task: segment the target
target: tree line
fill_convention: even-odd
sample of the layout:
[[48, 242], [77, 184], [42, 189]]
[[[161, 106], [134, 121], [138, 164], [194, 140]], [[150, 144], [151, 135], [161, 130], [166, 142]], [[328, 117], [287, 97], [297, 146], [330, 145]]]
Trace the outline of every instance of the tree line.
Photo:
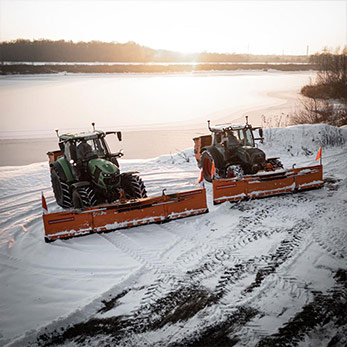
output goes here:
[[310, 57], [310, 62], [315, 65], [318, 71], [314, 82], [301, 88], [301, 94], [306, 97], [301, 99], [302, 108], [293, 114], [292, 119], [295, 124], [316, 123], [324, 123], [332, 125], [341, 126], [347, 124], [347, 47], [340, 49], [336, 49], [334, 53], [326, 49], [321, 52]]
[[45, 39], [37, 40], [33, 40], [17, 39], [19, 40], [0, 42], [0, 61], [19, 62], [126, 62], [138, 62], [142, 63], [153, 62], [186, 62], [217, 63], [221, 62], [232, 63], [244, 62], [248, 63], [257, 62], [282, 63], [308, 63], [308, 56], [273, 55], [231, 54], [212, 53], [206, 52], [191, 54], [184, 54], [177, 52], [165, 50], [157, 50], [131, 42], [123, 43], [94, 41], [86, 42], [76, 42], [62, 40], [54, 41]]

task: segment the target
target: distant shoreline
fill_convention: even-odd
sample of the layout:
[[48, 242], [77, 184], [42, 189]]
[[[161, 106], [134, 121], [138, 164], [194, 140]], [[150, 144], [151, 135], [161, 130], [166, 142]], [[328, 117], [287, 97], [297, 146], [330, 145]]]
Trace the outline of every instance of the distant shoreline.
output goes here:
[[20, 63], [18, 64], [4, 64], [0, 65], [0, 75], [33, 74], [47, 74], [70, 73], [172, 73], [212, 71], [225, 71], [248, 70], [257, 70], [266, 71], [270, 70], [287, 71], [306, 71], [315, 70], [316, 66], [312, 64], [284, 63], [286, 64], [260, 63], [237, 63], [233, 64], [227, 63], [221, 63], [213, 64], [209, 63], [189, 64], [171, 64], [163, 65], [135, 64], [119, 64], [111, 65], [99, 64], [95, 65], [85, 64], [56, 64], [34, 65]]

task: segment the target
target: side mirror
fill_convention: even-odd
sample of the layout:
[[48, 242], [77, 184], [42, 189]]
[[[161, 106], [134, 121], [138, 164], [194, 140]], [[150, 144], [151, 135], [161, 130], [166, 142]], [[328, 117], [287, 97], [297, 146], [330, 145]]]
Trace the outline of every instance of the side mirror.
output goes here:
[[117, 137], [119, 141], [122, 141], [122, 134], [119, 130], [117, 133]]
[[263, 129], [261, 128], [259, 128], [259, 134], [262, 139], [263, 136]]

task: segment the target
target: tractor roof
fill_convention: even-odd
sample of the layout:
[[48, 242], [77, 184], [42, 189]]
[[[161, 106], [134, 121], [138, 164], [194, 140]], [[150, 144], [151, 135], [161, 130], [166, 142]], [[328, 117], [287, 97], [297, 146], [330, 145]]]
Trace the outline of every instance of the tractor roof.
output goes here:
[[99, 130], [95, 130], [95, 131], [86, 132], [74, 133], [70, 133], [59, 135], [59, 140], [62, 141], [79, 140], [84, 139], [88, 140], [89, 139], [97, 138], [101, 136], [104, 136], [105, 134], [104, 132]]
[[226, 123], [228, 124], [221, 124], [213, 126], [211, 126], [211, 131], [218, 132], [220, 132], [230, 130], [240, 130], [250, 126], [247, 125], [237, 124]]

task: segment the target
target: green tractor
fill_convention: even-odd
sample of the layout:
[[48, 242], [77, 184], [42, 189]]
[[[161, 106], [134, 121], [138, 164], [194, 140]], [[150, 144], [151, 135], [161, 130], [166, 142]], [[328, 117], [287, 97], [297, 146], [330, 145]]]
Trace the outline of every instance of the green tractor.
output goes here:
[[[246, 115], [246, 125], [240, 125], [226, 124], [210, 127], [210, 120], [207, 125], [212, 135], [205, 135], [194, 138], [194, 152], [199, 168], [203, 170], [204, 179], [210, 183], [214, 177], [212, 166], [214, 164], [216, 171], [215, 173], [217, 178], [236, 178], [241, 179], [245, 175], [255, 174], [259, 171], [275, 171], [284, 167], [278, 158], [266, 158], [265, 153], [256, 146], [255, 140], [263, 141], [263, 132], [261, 127], [252, 127], [248, 122], [248, 118]], [[254, 133], [257, 129], [260, 137], [255, 138]]]
[[104, 132], [99, 130], [95, 130], [95, 124], [93, 123], [93, 131], [89, 132], [71, 133], [60, 135], [56, 129], [60, 150], [47, 153], [49, 158], [52, 185], [57, 204], [64, 208], [84, 208], [100, 204], [113, 202], [122, 199], [137, 199], [147, 197], [146, 189], [142, 180], [135, 171], [120, 173], [119, 165], [117, 158], [123, 157], [123, 152], [111, 153], [108, 145], [105, 139], [106, 135], [117, 135], [119, 142], [122, 138], [121, 132], [112, 131]]

